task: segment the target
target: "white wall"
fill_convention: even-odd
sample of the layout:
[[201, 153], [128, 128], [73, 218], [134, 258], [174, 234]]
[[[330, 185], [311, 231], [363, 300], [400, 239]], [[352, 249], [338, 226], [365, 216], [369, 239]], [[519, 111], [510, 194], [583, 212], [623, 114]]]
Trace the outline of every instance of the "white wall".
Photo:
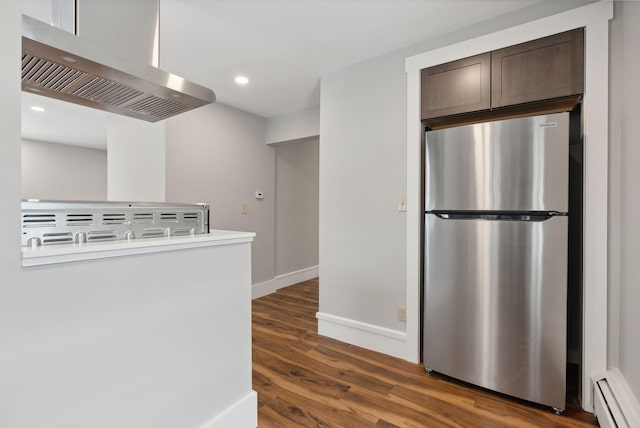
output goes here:
[[[15, 311], [29, 307], [23, 298], [29, 295], [30, 284], [25, 280], [20, 267], [20, 234], [15, 232], [20, 231], [20, 170], [21, 166], [20, 105], [20, 78], [18, 74], [21, 42], [21, 4], [19, 0], [3, 2], [0, 17], [0, 50], [3, 55], [0, 64], [0, 118], [0, 133], [2, 140], [0, 147], [0, 178], [3, 184], [0, 188], [0, 231], [6, 237], [0, 241], [0, 310], [2, 320], [0, 324], [0, 341], [2, 348], [0, 355], [0, 379], [5, 379], [17, 370], [14, 364], [9, 364], [21, 355], [15, 353], [8, 345], [13, 338], [25, 329]], [[20, 422], [19, 415], [9, 403], [12, 392], [5, 382], [0, 382], [0, 427], [17, 428]], [[17, 372], [29, 369], [24, 367]]]
[[294, 140], [307, 139], [319, 136], [319, 132], [320, 110], [318, 106], [310, 109], [304, 110], [290, 114], [268, 118], [266, 126], [266, 143], [270, 144]]
[[640, 97], [640, 84], [637, 77], [637, 71], [640, 67], [638, 48], [640, 41], [640, 3], [627, 1], [615, 3], [614, 19], [611, 23], [610, 100], [610, 170], [609, 188], [611, 192], [610, 206], [609, 285], [609, 335], [608, 364], [610, 368], [618, 367], [639, 403], [640, 401], [640, 337], [638, 332], [640, 328], [640, 265], [637, 258], [640, 253], [640, 198], [637, 193], [640, 180], [640, 146], [638, 142], [637, 119], [640, 114], [640, 107], [637, 101]]
[[[0, 242], [0, 308], [4, 307], [13, 289], [22, 285], [19, 279], [20, 254], [17, 250], [21, 244], [19, 235], [20, 225], [21, 171], [20, 103], [21, 105], [19, 66], [21, 47], [21, 2], [17, 0], [3, 2], [0, 18], [0, 51], [2, 55], [0, 62], [0, 115], [0, 133], [2, 140], [0, 147], [0, 178], [3, 183], [0, 187], [0, 229], [5, 237]], [[2, 343], [10, 323], [3, 320], [0, 324], [0, 343]], [[0, 411], [0, 426], [7, 425], [2, 423], [4, 412]], [[2, 362], [5, 353], [0, 353], [0, 363]], [[4, 371], [0, 364], [0, 379]], [[0, 383], [0, 394], [4, 392]]]
[[107, 200], [107, 150], [94, 149], [76, 146], [23, 139], [21, 147], [22, 157], [21, 165], [22, 189], [22, 199], [30, 198], [56, 200]]
[[[166, 120], [166, 200], [173, 202], [205, 202], [211, 206], [211, 227], [217, 229], [227, 229], [253, 232], [257, 234], [252, 247], [252, 280], [254, 284], [271, 280], [275, 277], [275, 153], [273, 147], [265, 145], [265, 119], [221, 104], [216, 103], [174, 117]], [[255, 200], [255, 191], [263, 191], [264, 200]], [[247, 214], [241, 214], [242, 203], [247, 203]]]
[[[578, 2], [543, 2], [483, 23], [323, 76], [321, 87], [320, 144], [320, 314], [341, 318], [342, 323], [362, 327], [359, 323], [364, 323], [384, 341], [384, 334], [399, 338], [406, 329], [405, 324], [396, 319], [397, 305], [406, 303], [406, 214], [397, 212], [398, 198], [406, 192], [406, 79], [403, 62], [406, 57], [486, 34], [582, 5]], [[359, 342], [361, 346], [377, 347], [375, 341]], [[382, 345], [376, 349], [389, 349]], [[419, 201], [407, 201], [412, 205]]]
[[275, 217], [276, 221], [275, 232], [276, 275], [281, 275], [297, 271], [318, 265], [318, 248], [319, 182], [319, 139], [315, 138], [308, 141], [282, 143], [274, 145], [276, 157], [276, 179], [275, 183], [276, 197]]
[[107, 122], [108, 189], [108, 200], [115, 201], [164, 202], [166, 189], [165, 152], [165, 121], [151, 123], [123, 116], [109, 114]]
[[112, 47], [119, 57], [128, 58], [157, 66], [157, 31], [159, 7], [159, 0], [112, 0], [108, 1], [98, 0], [79, 0], [77, 13], [78, 23], [78, 35], [83, 38], [94, 41], [101, 46]]
[[71, 33], [75, 32], [75, 4], [74, 0], [22, 0], [22, 13], [47, 23]]

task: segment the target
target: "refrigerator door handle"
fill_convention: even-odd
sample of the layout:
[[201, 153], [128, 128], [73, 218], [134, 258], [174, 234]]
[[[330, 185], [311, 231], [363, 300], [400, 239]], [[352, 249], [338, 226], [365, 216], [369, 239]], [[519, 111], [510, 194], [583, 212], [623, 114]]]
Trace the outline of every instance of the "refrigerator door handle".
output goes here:
[[476, 211], [472, 212], [462, 211], [448, 211], [434, 210], [432, 211], [427, 211], [427, 214], [432, 214], [441, 219], [448, 220], [471, 220], [504, 221], [525, 221], [538, 222], [545, 221], [558, 216], [567, 216], [569, 213], [555, 211], [535, 212], [488, 212]]

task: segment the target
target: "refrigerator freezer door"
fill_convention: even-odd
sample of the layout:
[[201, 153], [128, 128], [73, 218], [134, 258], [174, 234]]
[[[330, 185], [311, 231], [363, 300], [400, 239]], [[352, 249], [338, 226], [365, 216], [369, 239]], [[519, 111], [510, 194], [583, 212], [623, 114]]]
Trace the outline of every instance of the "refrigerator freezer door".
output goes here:
[[567, 217], [554, 217], [540, 222], [469, 219], [459, 220], [443, 219], [429, 213], [426, 217], [427, 235], [425, 277], [424, 364], [426, 368], [484, 387], [516, 397], [561, 409], [565, 408], [566, 343]]
[[426, 210], [551, 211], [567, 212], [568, 206], [568, 161], [569, 113], [556, 114], [497, 121], [426, 132]]

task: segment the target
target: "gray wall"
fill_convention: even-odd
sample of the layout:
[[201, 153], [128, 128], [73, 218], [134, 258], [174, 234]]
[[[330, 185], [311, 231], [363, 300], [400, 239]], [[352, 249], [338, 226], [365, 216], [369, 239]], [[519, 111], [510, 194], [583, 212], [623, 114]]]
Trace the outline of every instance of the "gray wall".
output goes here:
[[22, 186], [22, 199], [30, 198], [62, 200], [107, 200], [107, 151], [103, 150], [53, 143], [28, 140], [22, 140], [21, 152], [22, 152], [21, 168]]
[[[252, 247], [252, 280], [254, 284], [273, 279], [275, 275], [275, 153], [273, 147], [265, 145], [265, 119], [221, 104], [216, 103], [171, 118], [166, 121], [166, 201], [171, 202], [205, 202], [211, 205], [211, 228], [255, 232], [257, 235]], [[255, 191], [264, 191], [264, 200], [255, 200]], [[241, 203], [248, 203], [248, 214], [241, 214]]]
[[318, 265], [319, 165], [319, 139], [316, 137], [308, 140], [277, 144], [273, 145], [276, 155], [276, 205], [275, 209], [276, 229], [276, 276]]
[[406, 329], [405, 323], [396, 320], [396, 306], [406, 302], [406, 215], [397, 211], [399, 196], [406, 194], [406, 78], [404, 70], [405, 57], [496, 31], [582, 5], [577, 2], [543, 2], [466, 29], [323, 76], [321, 87], [320, 152], [320, 312], [401, 331]]
[[406, 215], [397, 211], [398, 198], [406, 192], [406, 113], [404, 67], [404, 55], [400, 53], [364, 63], [323, 77], [321, 87], [320, 156], [320, 253], [320, 312], [398, 330], [405, 330], [405, 324], [396, 320], [396, 306], [406, 302], [405, 246]]
[[637, 398], [640, 399], [640, 309], [640, 264], [637, 259], [640, 252], [640, 199], [638, 189], [640, 181], [640, 145], [638, 141], [637, 119], [640, 115], [640, 84], [637, 77], [640, 66], [638, 47], [640, 40], [640, 2], [615, 2], [614, 19], [611, 23], [610, 62], [610, 174], [609, 188], [610, 192], [609, 212], [610, 216], [609, 269], [609, 336], [608, 363], [610, 367], [618, 367]]

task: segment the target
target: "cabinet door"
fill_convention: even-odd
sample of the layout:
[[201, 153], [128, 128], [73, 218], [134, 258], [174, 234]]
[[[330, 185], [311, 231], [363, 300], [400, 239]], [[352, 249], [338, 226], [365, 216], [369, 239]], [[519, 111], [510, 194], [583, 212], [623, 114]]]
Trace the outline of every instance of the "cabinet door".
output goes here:
[[498, 50], [492, 52], [492, 84], [491, 107], [498, 107], [567, 96], [583, 93], [584, 83], [584, 33], [582, 28]]
[[490, 52], [475, 56], [428, 68], [421, 71], [421, 115], [423, 119], [476, 111], [490, 108]]

